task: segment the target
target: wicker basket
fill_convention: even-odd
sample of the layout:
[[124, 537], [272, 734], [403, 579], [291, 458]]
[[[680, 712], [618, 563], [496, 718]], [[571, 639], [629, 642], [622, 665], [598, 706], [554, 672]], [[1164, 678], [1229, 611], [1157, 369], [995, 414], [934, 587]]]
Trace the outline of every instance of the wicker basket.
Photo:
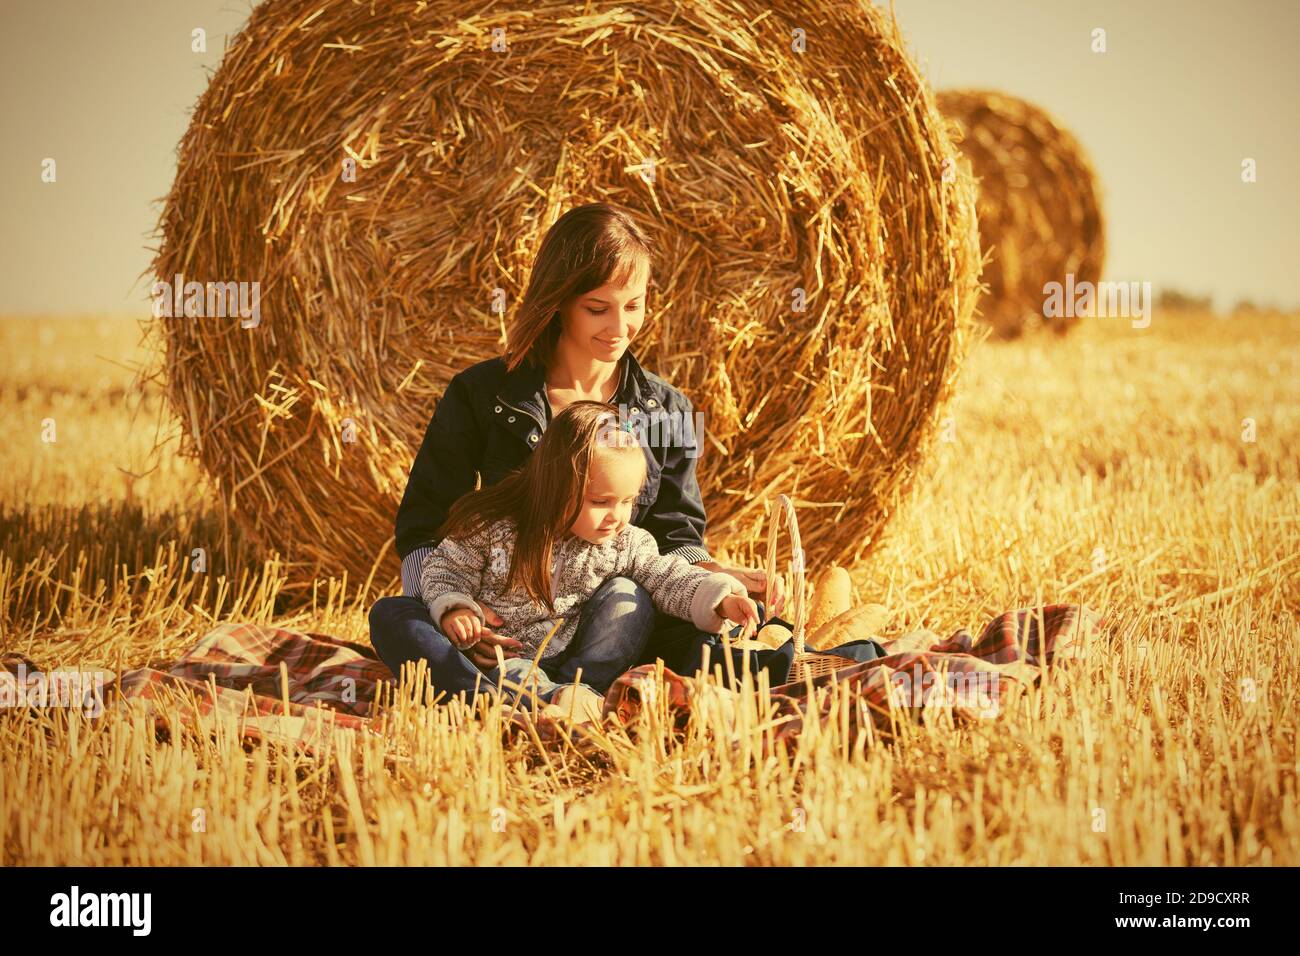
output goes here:
[[797, 520], [792, 503], [786, 495], [780, 494], [770, 512], [766, 569], [765, 609], [771, 607], [773, 588], [776, 575], [777, 539], [780, 518], [783, 514], [790, 539], [792, 586], [789, 592], [793, 610], [793, 631], [794, 657], [787, 681], [793, 682], [817, 677], [847, 666], [854, 666], [858, 661], [830, 654], [807, 653], [805, 646], [806, 601], [805, 586], [805, 564]]

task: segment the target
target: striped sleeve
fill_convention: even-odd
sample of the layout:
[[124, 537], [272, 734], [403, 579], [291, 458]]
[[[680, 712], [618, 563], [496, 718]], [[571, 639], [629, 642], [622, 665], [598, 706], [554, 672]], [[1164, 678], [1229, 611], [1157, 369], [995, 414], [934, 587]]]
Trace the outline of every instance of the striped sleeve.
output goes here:
[[667, 556], [678, 557], [693, 565], [705, 561], [711, 561], [713, 560], [708, 550], [702, 547], [694, 545], [685, 545], [667, 552]]
[[423, 563], [434, 548], [427, 546], [415, 549], [403, 558], [401, 564], [401, 577], [403, 596], [421, 597], [421, 587], [420, 580]]

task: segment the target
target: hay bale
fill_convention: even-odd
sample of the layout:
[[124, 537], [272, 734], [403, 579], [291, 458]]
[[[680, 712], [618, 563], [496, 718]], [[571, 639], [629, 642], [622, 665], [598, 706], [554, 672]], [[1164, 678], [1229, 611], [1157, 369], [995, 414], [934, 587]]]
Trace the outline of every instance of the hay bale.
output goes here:
[[[259, 545], [287, 557], [291, 587], [326, 571], [395, 582], [392, 519], [435, 402], [453, 373], [502, 350], [505, 321], [493, 308], [503, 290], [508, 314], [524, 290], [533, 255], [549, 225], [571, 206], [604, 199], [629, 209], [658, 241], [646, 323], [633, 347], [645, 365], [684, 390], [705, 415], [705, 451], [699, 466], [713, 547], [758, 539], [769, 495], [786, 491], [803, 507], [809, 559], [848, 562], [874, 540], [911, 476], [936, 410], [948, 393], [975, 298], [978, 253], [972, 181], [939, 182], [949, 147], [943, 123], [892, 22], [857, 2], [790, 2], [774, 13], [758, 2], [646, 2], [627, 8], [562, 3], [499, 5], [472, 14], [459, 2], [268, 0], [255, 8], [196, 106], [161, 220], [155, 276], [201, 281], [260, 280], [260, 325], [210, 317], [160, 319], [170, 399], [185, 427], [184, 445], [216, 479], [230, 511]], [[795, 50], [795, 27], [805, 31], [808, 53]], [[357, 181], [339, 175], [350, 158]]]
[[1100, 280], [1105, 256], [1104, 222], [1100, 202], [1100, 189], [1094, 168], [1077, 139], [1039, 107], [1012, 96], [988, 91], [941, 91], [937, 97], [940, 110], [959, 126], [959, 145], [979, 182], [978, 220], [982, 247], [992, 248], [992, 258], [982, 275], [990, 290], [980, 303], [980, 312], [998, 335], [1009, 339], [1034, 326], [1046, 325], [1063, 334], [1076, 320], [1070, 317], [1043, 319], [1044, 284], [1053, 281], [1064, 283], [1066, 274], [1073, 273], [1076, 282]]

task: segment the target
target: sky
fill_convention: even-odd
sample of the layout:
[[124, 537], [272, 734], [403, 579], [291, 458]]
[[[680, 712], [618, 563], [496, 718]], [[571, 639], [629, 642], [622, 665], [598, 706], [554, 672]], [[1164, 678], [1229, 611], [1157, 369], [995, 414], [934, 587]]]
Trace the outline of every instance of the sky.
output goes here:
[[[896, 0], [893, 8], [913, 55], [935, 88], [991, 87], [1034, 101], [1072, 130], [1089, 152], [1101, 178], [1108, 248], [1105, 278], [1211, 297], [1221, 309], [1247, 298], [1262, 306], [1300, 308], [1300, 188], [1300, 131], [1295, 104], [1300, 93], [1300, 0]], [[5, 145], [0, 152], [0, 315], [141, 314], [148, 309], [153, 234], [176, 167], [176, 150], [195, 102], [220, 62], [225, 36], [236, 33], [254, 5], [250, 0], [0, 0], [0, 99]], [[208, 31], [207, 53], [191, 52], [190, 31], [200, 25]], [[43, 158], [57, 159], [58, 183], [41, 182]], [[1242, 160], [1255, 159], [1256, 183], [1241, 182]], [[1093, 30], [1105, 29], [1106, 53], [1093, 52]]]

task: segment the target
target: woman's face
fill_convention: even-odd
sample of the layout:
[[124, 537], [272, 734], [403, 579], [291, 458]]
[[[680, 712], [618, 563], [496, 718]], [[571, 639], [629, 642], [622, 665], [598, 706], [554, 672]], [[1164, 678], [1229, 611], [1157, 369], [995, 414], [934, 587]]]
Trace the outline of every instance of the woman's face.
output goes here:
[[608, 362], [617, 361], [624, 353], [644, 322], [645, 297], [648, 275], [642, 275], [625, 285], [606, 284], [577, 297], [570, 305], [563, 316], [561, 340], [569, 349], [578, 354], [590, 355], [595, 360]]

